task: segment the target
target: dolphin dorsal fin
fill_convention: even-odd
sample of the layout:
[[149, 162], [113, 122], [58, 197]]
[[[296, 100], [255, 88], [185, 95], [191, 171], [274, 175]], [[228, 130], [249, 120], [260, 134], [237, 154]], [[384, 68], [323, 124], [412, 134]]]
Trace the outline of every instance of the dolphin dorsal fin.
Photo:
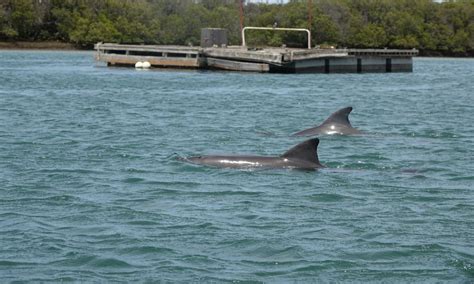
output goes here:
[[350, 126], [351, 127], [352, 127], [350, 122], [349, 119], [349, 115], [351, 112], [353, 108], [351, 107], [345, 107], [347, 108], [343, 108], [331, 114], [322, 124], [337, 123]]
[[321, 165], [318, 158], [317, 149], [319, 143], [319, 139], [318, 138], [314, 138], [305, 141], [293, 147], [283, 154], [281, 157], [287, 158], [291, 158], [308, 161]]

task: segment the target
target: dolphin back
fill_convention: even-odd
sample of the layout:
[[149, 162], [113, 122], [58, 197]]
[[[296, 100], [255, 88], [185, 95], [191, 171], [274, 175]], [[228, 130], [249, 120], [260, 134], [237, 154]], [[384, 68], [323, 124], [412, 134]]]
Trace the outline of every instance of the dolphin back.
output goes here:
[[353, 134], [357, 134], [362, 133], [355, 128], [353, 128], [349, 120], [349, 115], [353, 108], [351, 107], [347, 107], [339, 110], [331, 114], [323, 123], [318, 126], [311, 128], [292, 134], [292, 136], [306, 136], [322, 134], [328, 134], [326, 135], [335, 134], [348, 135]]
[[318, 156], [317, 152], [317, 148], [319, 143], [319, 138], [314, 138], [305, 141], [293, 147], [284, 153], [281, 157], [283, 158], [294, 159], [302, 161], [305, 161], [316, 164], [319, 167], [323, 167], [320, 162]]
[[352, 127], [352, 126], [349, 120], [349, 115], [353, 109], [352, 107], [347, 107], [342, 109], [341, 109], [331, 114], [322, 124], [323, 125], [327, 124], [336, 123], [347, 126], [348, 127]]

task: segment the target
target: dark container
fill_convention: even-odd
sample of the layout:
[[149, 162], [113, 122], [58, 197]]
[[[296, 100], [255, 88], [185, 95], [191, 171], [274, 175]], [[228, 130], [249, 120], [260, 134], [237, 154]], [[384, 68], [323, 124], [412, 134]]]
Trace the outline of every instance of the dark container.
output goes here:
[[227, 46], [227, 33], [226, 29], [214, 28], [203, 28], [201, 31], [201, 47], [211, 47], [216, 46], [220, 47]]

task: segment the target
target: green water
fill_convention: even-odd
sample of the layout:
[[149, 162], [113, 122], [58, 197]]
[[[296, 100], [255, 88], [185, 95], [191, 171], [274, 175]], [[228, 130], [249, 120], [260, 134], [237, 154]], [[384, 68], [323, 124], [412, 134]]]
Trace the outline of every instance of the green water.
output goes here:
[[[140, 71], [96, 66], [90, 52], [0, 51], [0, 279], [4, 282], [21, 281], [42, 282], [248, 282], [456, 282], [474, 282], [474, 102], [474, 59], [416, 58], [413, 73], [385, 74], [325, 74], [291, 75], [182, 71]], [[315, 172], [283, 170], [237, 170], [208, 168], [179, 162], [176, 157], [204, 154], [233, 154], [278, 155], [303, 140], [288, 135], [322, 122], [331, 112], [352, 105], [351, 124], [369, 134], [355, 137], [320, 137], [319, 158], [328, 168]]]

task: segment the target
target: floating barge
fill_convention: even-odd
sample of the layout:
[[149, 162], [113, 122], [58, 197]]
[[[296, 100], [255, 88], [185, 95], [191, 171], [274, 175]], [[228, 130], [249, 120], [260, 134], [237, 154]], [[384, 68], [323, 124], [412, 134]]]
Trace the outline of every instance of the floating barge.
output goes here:
[[[266, 72], [277, 73], [328, 73], [413, 72], [413, 67], [412, 57], [418, 55], [418, 50], [378, 49], [332, 49], [310, 48], [310, 35], [308, 30], [308, 48], [254, 48], [245, 46], [245, 37], [243, 33], [243, 46], [229, 46], [221, 42], [226, 42], [226, 38], [216, 40], [214, 35], [207, 30], [202, 32], [201, 47], [149, 45], [129, 45], [106, 43], [99, 43], [95, 45], [96, 55], [96, 60], [105, 63], [109, 66], [134, 66], [138, 62], [149, 62], [152, 68], [177, 68], [212, 69], [234, 71]], [[207, 33], [212, 35], [206, 38]]]

